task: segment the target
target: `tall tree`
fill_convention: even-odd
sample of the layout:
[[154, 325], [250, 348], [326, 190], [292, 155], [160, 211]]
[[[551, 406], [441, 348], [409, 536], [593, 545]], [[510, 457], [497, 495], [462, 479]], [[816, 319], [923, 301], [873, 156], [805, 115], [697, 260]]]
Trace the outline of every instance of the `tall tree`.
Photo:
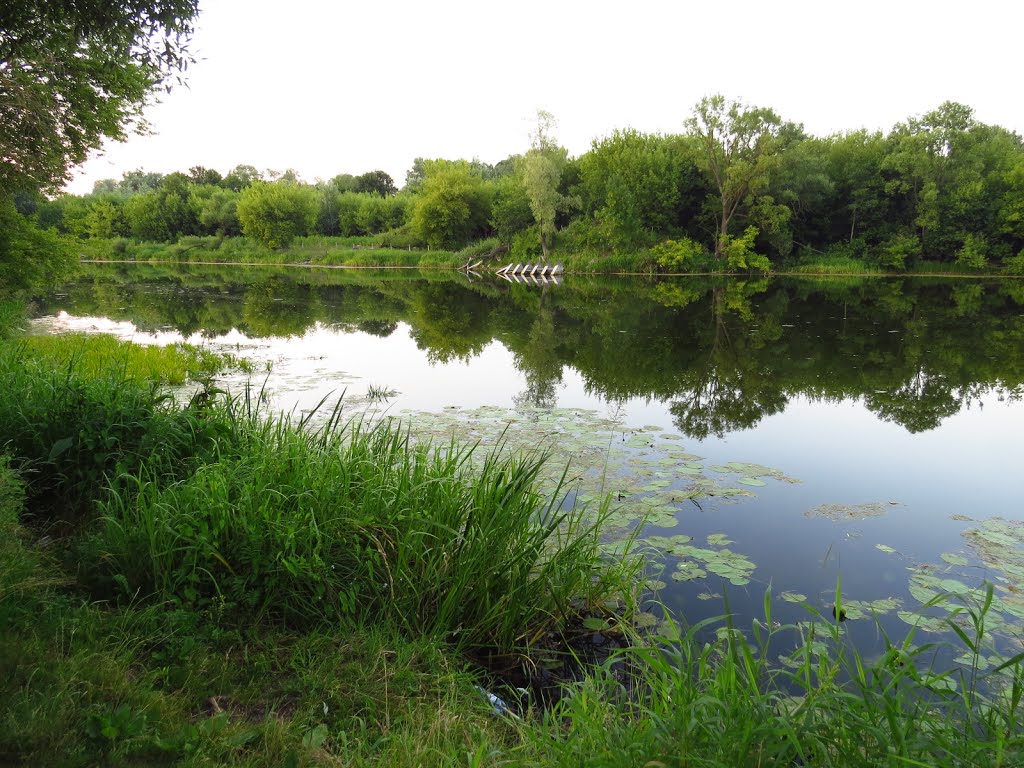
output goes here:
[[557, 145], [552, 133], [556, 123], [554, 116], [543, 110], [537, 110], [537, 131], [531, 135], [531, 147], [521, 161], [521, 172], [523, 184], [535, 220], [540, 231], [540, 239], [543, 257], [547, 259], [550, 239], [554, 236], [556, 214], [569, 203], [559, 191], [562, 170], [567, 160], [567, 150]]
[[699, 148], [695, 158], [698, 165], [709, 178], [719, 197], [717, 209], [718, 227], [715, 245], [716, 257], [725, 260], [729, 239], [730, 225], [742, 206], [749, 203], [766, 188], [779, 156], [778, 138], [782, 123], [778, 115], [768, 108], [750, 107], [735, 101], [727, 102], [721, 94], [703, 98], [696, 106], [693, 115], [685, 123], [689, 133], [695, 138]]

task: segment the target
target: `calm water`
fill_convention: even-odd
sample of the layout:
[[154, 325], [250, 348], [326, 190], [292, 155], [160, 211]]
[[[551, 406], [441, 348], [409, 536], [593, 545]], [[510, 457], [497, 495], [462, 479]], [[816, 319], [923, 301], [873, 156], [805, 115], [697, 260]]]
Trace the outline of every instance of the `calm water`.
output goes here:
[[[298, 412], [343, 393], [352, 412], [370, 409], [404, 419], [428, 436], [456, 433], [488, 441], [511, 421], [512, 443], [545, 445], [581, 469], [584, 497], [614, 489], [621, 530], [628, 530], [643, 511], [654, 511], [649, 535], [682, 538], [659, 541], [663, 601], [691, 620], [722, 611], [717, 595], [727, 593], [732, 609], [749, 618], [760, 616], [764, 589], [797, 594], [828, 616], [839, 578], [845, 599], [875, 603], [880, 625], [897, 637], [906, 633], [922, 600], [940, 589], [965, 593], [986, 578], [996, 582], [1005, 636], [1019, 640], [1024, 619], [1024, 503], [1024, 283], [899, 279], [816, 283], [593, 280], [569, 277], [559, 286], [524, 286], [448, 273], [97, 266], [37, 307], [36, 332], [107, 331], [147, 344], [186, 340], [253, 359], [274, 408]], [[875, 621], [847, 621], [850, 636], [868, 644], [878, 637]], [[803, 607], [779, 599], [775, 619], [807, 618]], [[367, 397], [371, 386], [393, 391], [384, 403]]]

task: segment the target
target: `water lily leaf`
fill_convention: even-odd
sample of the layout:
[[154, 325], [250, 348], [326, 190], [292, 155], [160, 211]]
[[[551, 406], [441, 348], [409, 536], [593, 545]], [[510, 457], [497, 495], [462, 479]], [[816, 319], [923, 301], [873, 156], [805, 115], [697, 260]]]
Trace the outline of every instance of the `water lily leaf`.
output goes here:
[[881, 516], [887, 513], [886, 509], [881, 503], [874, 502], [861, 504], [822, 504], [806, 512], [805, 517], [822, 517], [837, 522], [843, 522]]
[[791, 603], [802, 603], [807, 601], [807, 596], [800, 593], [785, 591], [780, 594], [780, 597], [783, 601]]
[[603, 631], [609, 628], [609, 624], [605, 619], [598, 617], [588, 617], [581, 622], [586, 629], [594, 631]]
[[660, 620], [655, 614], [645, 611], [641, 611], [633, 616], [632, 623], [637, 627], [642, 629], [656, 626]]
[[715, 533], [707, 536], [707, 543], [714, 546], [725, 546], [734, 543], [734, 541], [727, 538], [727, 535], [723, 533]]
[[945, 591], [955, 595], [963, 595], [967, 594], [971, 591], [970, 588], [961, 582], [953, 579], [944, 579], [939, 582], [939, 586]]
[[746, 485], [757, 487], [764, 486], [767, 484], [765, 482], [757, 478], [751, 477], [745, 477], [739, 478], [736, 482]]
[[892, 553], [897, 553], [897, 550], [887, 545], [881, 544], [876, 544], [875, 548], [885, 553], [894, 554]]
[[968, 564], [968, 560], [964, 557], [958, 554], [952, 553], [943, 553], [939, 556], [942, 560], [952, 565], [965, 566]]

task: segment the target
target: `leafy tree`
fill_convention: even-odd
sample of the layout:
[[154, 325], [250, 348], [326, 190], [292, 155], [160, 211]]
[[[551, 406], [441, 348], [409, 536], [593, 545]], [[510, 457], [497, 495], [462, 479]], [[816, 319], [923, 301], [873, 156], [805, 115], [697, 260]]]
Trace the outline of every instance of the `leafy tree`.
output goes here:
[[85, 227], [86, 234], [91, 238], [110, 238], [123, 236], [127, 231], [120, 208], [109, 195], [100, 198], [92, 202], [83, 223]]
[[266, 183], [256, 182], [242, 192], [237, 205], [237, 213], [245, 236], [255, 239], [272, 249], [287, 246], [295, 237], [308, 234], [315, 224], [318, 208], [318, 202], [315, 190], [308, 186], [285, 182]]
[[379, 170], [363, 173], [355, 179], [352, 191], [359, 193], [369, 193], [378, 195], [382, 197], [387, 197], [396, 193], [397, 189], [391, 177], [386, 172]]
[[207, 232], [223, 236], [236, 236], [241, 234], [241, 224], [238, 216], [237, 209], [240, 194], [229, 189], [217, 189], [203, 202], [199, 215], [200, 223]]
[[0, 197], [0, 296], [14, 294], [20, 291], [31, 291], [52, 286], [73, 268], [76, 256], [66, 242], [54, 233], [40, 230], [18, 212], [10, 198]]
[[239, 192], [258, 181], [262, 180], [262, 175], [255, 167], [250, 165], [241, 164], [233, 168], [222, 181], [221, 185], [226, 188], [234, 191]]
[[339, 221], [339, 212], [338, 202], [339, 194], [335, 187], [329, 183], [320, 183], [317, 188], [318, 198], [318, 210], [317, 217], [314, 227], [315, 232], [322, 235], [333, 236], [340, 234]]
[[339, 174], [332, 178], [329, 183], [336, 188], [338, 192], [355, 192], [356, 178], [351, 174]]
[[366, 234], [374, 234], [384, 231], [389, 228], [389, 208], [384, 198], [374, 194], [368, 194], [361, 202], [357, 217], [357, 222], [361, 231]]
[[137, 239], [147, 241], [169, 241], [171, 237], [171, 232], [162, 210], [161, 197], [157, 191], [141, 194], [129, 198], [124, 207], [124, 213], [131, 235]]
[[771, 171], [777, 166], [779, 155], [780, 118], [770, 109], [746, 106], [734, 101], [727, 102], [721, 94], [703, 98], [695, 107], [693, 116], [685, 122], [689, 132], [695, 139], [699, 148], [696, 157], [697, 165], [707, 175], [718, 195], [717, 213], [718, 225], [715, 250], [716, 257], [725, 260], [731, 222], [742, 207], [766, 189]]
[[337, 217], [339, 233], [344, 236], [352, 236], [361, 234], [359, 216], [362, 205], [360, 196], [353, 192], [345, 192], [336, 198]]
[[512, 236], [529, 228], [534, 221], [529, 199], [520, 179], [513, 174], [499, 179], [494, 187], [495, 193], [492, 207], [490, 224], [498, 238], [506, 244], [511, 244]]
[[557, 211], [568, 206], [568, 201], [559, 191], [562, 170], [567, 160], [567, 150], [557, 145], [551, 133], [556, 125], [553, 115], [541, 109], [537, 113], [537, 130], [531, 137], [531, 147], [521, 161], [522, 184], [539, 231], [543, 259], [547, 260], [549, 244], [555, 233], [555, 223]]
[[607, 137], [593, 142], [591, 150], [580, 159], [580, 197], [584, 210], [595, 218], [606, 237], [614, 247], [626, 250], [648, 246], [658, 239], [684, 232], [697, 236], [694, 225], [708, 190], [693, 161], [693, 153], [684, 137], [645, 134], [632, 130], [617, 130]]
[[124, 140], [127, 128], [142, 127], [141, 111], [153, 90], [167, 85], [186, 68], [191, 60], [188, 50], [198, 0], [138, 0], [122, 3], [88, 1], [55, 3], [48, 0], [20, 0], [3, 4], [0, 25], [0, 192], [26, 187], [55, 188], [68, 178], [70, 168], [84, 161], [89, 151], [100, 147], [104, 139]]
[[136, 170], [123, 173], [122, 178], [117, 184], [117, 191], [126, 196], [159, 189], [163, 181], [163, 174], [150, 172], [146, 172], [141, 169]]
[[189, 177], [192, 183], [196, 185], [219, 185], [223, 180], [223, 176], [215, 170], [206, 168], [202, 166], [193, 166], [189, 171]]
[[472, 239], [485, 233], [491, 210], [491, 189], [481, 178], [473, 173], [465, 161], [453, 162], [435, 162], [430, 166], [415, 205], [411, 221], [414, 231], [432, 247], [439, 248], [461, 247]]

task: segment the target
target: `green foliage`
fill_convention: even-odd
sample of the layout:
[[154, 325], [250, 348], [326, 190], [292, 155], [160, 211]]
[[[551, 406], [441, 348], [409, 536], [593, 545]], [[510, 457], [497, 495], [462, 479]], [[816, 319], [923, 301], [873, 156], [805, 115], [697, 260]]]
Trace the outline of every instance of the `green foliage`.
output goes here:
[[386, 197], [396, 194], [397, 190], [391, 176], [381, 170], [377, 170], [362, 174], [353, 180], [351, 192], [369, 194]]
[[874, 253], [874, 260], [878, 265], [889, 269], [900, 270], [906, 269], [906, 259], [913, 259], [921, 254], [921, 244], [919, 238], [915, 235], [905, 231], [894, 235], [882, 244]]
[[91, 513], [95, 502], [115, 475], [145, 465], [168, 473], [187, 472], [191, 458], [212, 450], [222, 431], [222, 421], [206, 417], [198, 399], [193, 408], [179, 409], [149, 386], [146, 378], [158, 373], [169, 380], [180, 380], [182, 367], [194, 366], [205, 371], [222, 366], [220, 362], [196, 353], [135, 347], [100, 336], [58, 340], [34, 339], [15, 346], [9, 342], [0, 347], [0, 388], [20, 395], [0, 401], [0, 430], [17, 466], [27, 474], [29, 498], [39, 522], [60, 518], [71, 519]]
[[567, 150], [557, 145], [550, 134], [555, 124], [554, 116], [540, 109], [537, 114], [537, 131], [532, 137], [531, 148], [519, 161], [519, 172], [521, 182], [540, 235], [542, 255], [547, 258], [549, 244], [554, 236], [556, 215], [559, 211], [568, 208], [569, 201], [560, 192], [561, 173], [567, 161]]
[[678, 240], [668, 240], [651, 248], [651, 252], [660, 268], [666, 271], [693, 270], [706, 264], [708, 260], [708, 253], [706, 249], [695, 241], [685, 237]]
[[[845, 637], [839, 622], [827, 620], [812, 608], [802, 624], [779, 626], [773, 619], [773, 595], [765, 593], [763, 618], [755, 618], [751, 630], [739, 626], [732, 615], [701, 622], [683, 632], [672, 625], [620, 654], [543, 715], [540, 723], [523, 726], [518, 730], [539, 755], [531, 764], [548, 766], [601, 765], [672, 765], [681, 753], [699, 757], [700, 766], [810, 765], [843, 767], [887, 765], [1013, 765], [1024, 759], [1024, 732], [1021, 725], [1024, 685], [1020, 656], [1005, 660], [996, 674], [978, 668], [978, 649], [986, 644], [986, 604], [966, 606], [959, 611], [964, 626], [948, 653], [966, 653], [976, 661], [969, 669], [937, 667], [933, 645], [916, 646], [914, 631], [902, 641], [886, 640], [886, 652], [874, 660], [861, 657]], [[625, 662], [637, 677], [626, 691], [611, 664]], [[793, 637], [797, 646], [788, 653], [781, 648]]]
[[530, 227], [534, 220], [529, 198], [520, 179], [514, 175], [503, 176], [496, 184], [494, 200], [492, 207], [490, 225], [499, 239], [506, 244], [510, 243], [512, 237]]
[[981, 237], [973, 234], [968, 234], [964, 239], [963, 245], [956, 255], [956, 263], [958, 266], [976, 270], [985, 268], [987, 264], [985, 240]]
[[430, 166], [414, 205], [411, 221], [414, 231], [433, 248], [460, 247], [472, 239], [485, 234], [491, 211], [491, 190], [480, 177], [474, 174], [466, 162], [452, 163], [435, 163]]
[[674, 235], [690, 226], [699, 212], [705, 191], [694, 166], [691, 149], [681, 137], [639, 133], [633, 130], [623, 130], [593, 143], [591, 150], [580, 159], [580, 184], [578, 188], [583, 209], [592, 215], [614, 247], [627, 250], [649, 246], [661, 235]]
[[767, 257], [755, 252], [754, 247], [758, 232], [757, 227], [749, 226], [740, 237], [728, 235], [723, 236], [719, 243], [720, 248], [728, 269], [736, 271], [754, 271], [767, 272], [771, 270], [771, 264]]
[[746, 106], [734, 101], [728, 103], [721, 94], [701, 99], [695, 108], [693, 116], [686, 121], [686, 125], [698, 148], [694, 157], [698, 166], [718, 194], [716, 210], [718, 229], [715, 253], [718, 258], [726, 259], [727, 238], [732, 219], [743, 212], [743, 206], [751, 204], [767, 187], [771, 173], [779, 164], [781, 119], [770, 109]]
[[314, 226], [318, 209], [317, 193], [310, 187], [287, 182], [266, 183], [257, 181], [243, 191], [237, 204], [237, 214], [245, 236], [256, 240], [269, 248], [276, 249], [288, 245], [295, 237], [308, 234]]
[[125, 4], [79, 3], [58, 5], [40, 0], [25, 0], [5, 8], [0, 26], [5, 32], [0, 38], [0, 90], [4, 95], [0, 113], [0, 192], [6, 193], [19, 188], [53, 188], [68, 178], [69, 168], [84, 161], [89, 151], [100, 147], [105, 139], [123, 139], [127, 127], [138, 123], [145, 99], [156, 89], [184, 70], [190, 60], [188, 44], [197, 10], [196, 0], [146, 1]]
[[53, 287], [68, 276], [77, 260], [69, 244], [55, 234], [38, 229], [34, 224], [16, 211], [13, 201], [0, 195], [0, 299], [22, 292], [34, 292]]
[[240, 195], [232, 190], [224, 189], [217, 189], [202, 204], [199, 214], [199, 220], [204, 229], [216, 235], [226, 237], [241, 235], [241, 225], [237, 211]]

